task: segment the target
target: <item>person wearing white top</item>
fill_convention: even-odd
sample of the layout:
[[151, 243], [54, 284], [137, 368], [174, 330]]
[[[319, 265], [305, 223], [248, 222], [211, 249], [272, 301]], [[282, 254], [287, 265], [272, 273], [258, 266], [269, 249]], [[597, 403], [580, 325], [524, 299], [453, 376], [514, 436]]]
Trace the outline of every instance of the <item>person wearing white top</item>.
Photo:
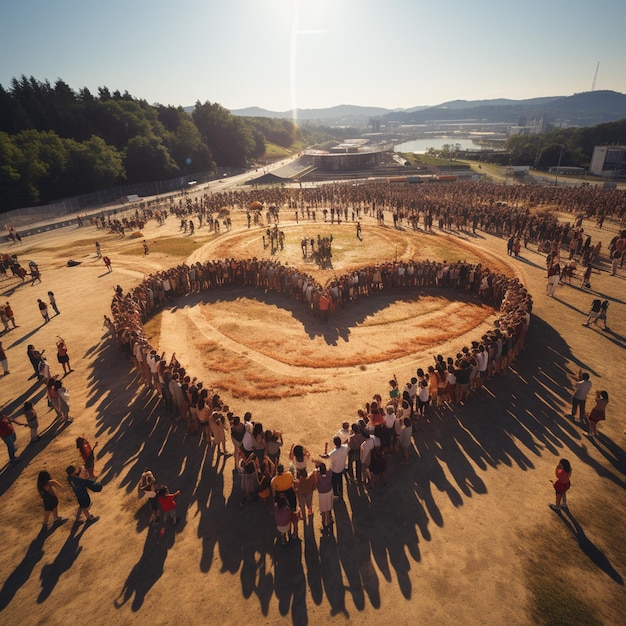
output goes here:
[[329, 454], [329, 460], [332, 473], [332, 485], [335, 498], [343, 497], [343, 474], [345, 470], [349, 450], [347, 444], [343, 443], [339, 436], [335, 436], [334, 440], [333, 440], [335, 447]]

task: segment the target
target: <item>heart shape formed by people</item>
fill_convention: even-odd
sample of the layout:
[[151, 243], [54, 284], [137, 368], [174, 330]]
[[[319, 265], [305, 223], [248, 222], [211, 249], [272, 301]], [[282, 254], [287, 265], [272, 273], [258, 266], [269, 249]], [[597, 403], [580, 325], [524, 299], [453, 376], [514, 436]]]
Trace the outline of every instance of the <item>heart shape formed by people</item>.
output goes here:
[[[456, 334], [461, 335], [479, 326], [476, 316], [467, 311], [478, 311], [481, 323], [493, 316], [493, 306], [501, 308], [493, 326], [475, 339], [479, 344], [485, 335], [500, 336], [514, 343], [524, 331], [532, 303], [529, 295], [519, 281], [477, 265], [465, 263], [448, 264], [432, 262], [392, 262], [366, 266], [333, 278], [323, 285], [301, 270], [270, 260], [248, 260], [226, 259], [178, 266], [148, 277], [126, 296], [119, 288], [112, 307], [118, 341], [131, 355], [135, 343], [140, 342], [144, 352], [152, 350], [146, 338], [142, 322], [164, 306], [186, 295], [189, 305], [204, 303], [209, 312], [215, 310], [212, 327], [219, 329], [219, 336], [201, 346], [203, 352], [214, 352], [229, 343], [230, 357], [223, 353], [212, 360], [210, 370], [222, 373], [221, 389], [235, 388], [233, 372], [242, 368], [237, 356], [254, 350], [257, 363], [264, 358], [272, 361], [272, 370], [281, 372], [284, 387], [304, 383], [276, 367], [276, 363], [303, 368], [363, 367], [369, 362], [360, 351], [337, 359], [319, 353], [314, 346], [300, 345], [297, 351], [281, 349], [287, 342], [280, 316], [284, 314], [301, 319], [311, 342], [317, 338], [329, 345], [348, 341], [354, 326], [363, 326], [366, 318], [377, 313], [388, 323], [388, 310], [398, 311], [402, 301], [400, 318], [409, 319], [417, 317], [412, 311], [434, 310], [427, 323], [421, 320], [420, 329], [424, 346], [433, 347], [450, 338], [449, 331], [465, 312], [466, 318]], [[232, 310], [221, 312], [225, 292], [235, 301], [256, 293], [252, 311], [248, 300], [245, 316], [263, 316], [263, 335], [231, 316]], [[207, 320], [200, 307], [187, 306], [192, 321], [200, 331], [195, 336], [200, 342]], [[259, 371], [246, 374], [247, 390], [263, 384], [267, 376]], [[267, 383], [272, 391], [253, 394], [245, 397], [270, 398], [277, 387], [276, 380]], [[376, 358], [398, 355], [398, 346], [391, 344]], [[297, 309], [284, 304], [286, 298], [292, 298], [306, 315], [297, 315]], [[442, 309], [442, 295], [454, 308], [453, 312]], [[373, 337], [378, 331], [375, 319], [370, 325]], [[412, 340], [411, 347], [419, 349], [419, 340]], [[176, 357], [169, 363], [175, 367], [179, 365]], [[313, 378], [309, 385], [323, 380]], [[219, 287], [229, 287], [228, 291], [220, 291]], [[406, 336], [399, 339], [406, 344]]]

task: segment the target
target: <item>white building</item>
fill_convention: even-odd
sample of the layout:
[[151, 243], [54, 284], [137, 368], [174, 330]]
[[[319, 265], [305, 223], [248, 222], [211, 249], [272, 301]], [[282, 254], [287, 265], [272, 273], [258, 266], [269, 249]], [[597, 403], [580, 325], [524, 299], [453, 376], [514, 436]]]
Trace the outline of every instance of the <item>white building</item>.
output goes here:
[[612, 179], [621, 178], [626, 178], [626, 146], [595, 146], [590, 166], [590, 173], [599, 176]]

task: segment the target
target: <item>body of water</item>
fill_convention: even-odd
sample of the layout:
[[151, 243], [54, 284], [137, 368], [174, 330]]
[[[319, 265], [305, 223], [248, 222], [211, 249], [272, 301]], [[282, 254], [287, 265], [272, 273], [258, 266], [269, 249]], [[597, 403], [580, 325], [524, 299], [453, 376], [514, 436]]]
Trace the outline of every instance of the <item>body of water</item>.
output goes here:
[[439, 150], [446, 144], [450, 144], [454, 145], [459, 144], [461, 150], [479, 150], [482, 148], [471, 139], [451, 137], [437, 136], [409, 141], [399, 144], [394, 147], [394, 152], [401, 152], [423, 154], [430, 148]]

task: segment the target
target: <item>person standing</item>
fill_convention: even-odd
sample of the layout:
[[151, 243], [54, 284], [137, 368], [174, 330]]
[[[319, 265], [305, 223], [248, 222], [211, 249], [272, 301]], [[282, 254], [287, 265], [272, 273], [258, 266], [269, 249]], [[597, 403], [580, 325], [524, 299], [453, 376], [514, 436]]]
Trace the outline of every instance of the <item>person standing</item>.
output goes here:
[[48, 295], [50, 304], [55, 313], [55, 315], [59, 315], [61, 313], [60, 312], [57, 305], [55, 296], [53, 292], [52, 291], [48, 291]]
[[221, 413], [216, 411], [212, 413], [210, 426], [213, 434], [213, 444], [217, 446], [217, 455], [226, 455], [226, 440], [225, 435], [226, 427], [225, 423], [226, 423], [224, 415]]
[[561, 270], [560, 265], [558, 261], [551, 264], [548, 270], [548, 281], [546, 289], [546, 294], [549, 296], [554, 297], [556, 292], [557, 285], [559, 284]]
[[579, 422], [584, 424], [586, 398], [592, 387], [592, 383], [589, 378], [589, 374], [586, 372], [579, 371], [578, 379], [575, 383], [575, 390], [572, 397], [572, 404], [571, 417], [575, 420], [576, 412], [577, 408], [579, 411]]
[[351, 427], [352, 432], [347, 442], [349, 450], [348, 459], [348, 474], [350, 478], [359, 482], [362, 482], [362, 471], [360, 455], [360, 447], [365, 439], [362, 433], [360, 425], [354, 422]]
[[30, 344], [27, 347], [27, 355], [32, 366], [34, 370], [34, 375], [38, 377], [39, 375], [39, 365], [41, 357], [41, 353], [35, 349], [34, 345]]
[[554, 511], [559, 512], [562, 508], [567, 510], [566, 493], [570, 486], [570, 479], [572, 471], [570, 463], [567, 459], [561, 459], [555, 469], [556, 480], [553, 484], [556, 498], [556, 504], [549, 503], [549, 507]]
[[102, 254], [101, 247], [100, 243], [96, 241], [95, 244], [95, 246], [97, 258], [102, 258]]
[[589, 428], [588, 436], [591, 438], [597, 436], [597, 424], [598, 422], [606, 419], [605, 414], [605, 410], [609, 400], [608, 392], [604, 391], [598, 391], [596, 395], [596, 404], [588, 416]]
[[[145, 241], [147, 240], [143, 240], [142, 245], [143, 243], [143, 247], [144, 255], [148, 255], [149, 253], [149, 247], [147, 242]], [[193, 232], [192, 233], [193, 235]]]
[[[43, 502], [44, 510], [44, 515], [42, 531], [50, 530], [54, 525], [64, 523], [67, 519], [58, 516], [58, 498], [56, 494], [56, 488], [62, 489], [60, 483], [52, 478], [49, 472], [44, 470], [39, 472], [37, 483], [37, 489]], [[52, 525], [48, 525], [50, 514], [53, 516]]]
[[24, 426], [28, 426], [30, 430], [30, 442], [33, 443], [37, 441], [41, 438], [38, 433], [38, 416], [32, 402], [26, 401], [24, 404], [24, 414], [26, 418], [27, 422]]
[[2, 365], [3, 371], [3, 375], [5, 376], [9, 374], [10, 372], [8, 366], [8, 359], [5, 350], [4, 350], [2, 342], [0, 342], [0, 364]]
[[76, 447], [79, 451], [84, 464], [84, 468], [90, 479], [95, 480], [95, 473], [94, 469], [95, 465], [95, 450], [98, 445], [98, 441], [94, 444], [93, 448], [85, 437], [77, 437], [76, 442]]
[[307, 519], [313, 515], [312, 500], [313, 502], [313, 492], [316, 487], [316, 480], [317, 474], [314, 472], [308, 476], [306, 469], [300, 469], [297, 474], [297, 478], [294, 484], [294, 488], [296, 493], [299, 507], [303, 515], [306, 507], [307, 515]]
[[75, 522], [80, 524], [80, 516], [82, 512], [86, 522], [94, 522], [98, 521], [99, 517], [93, 515], [90, 511], [91, 503], [91, 499], [89, 494], [89, 490], [97, 492], [102, 490], [101, 485], [90, 479], [81, 478], [79, 468], [71, 465], [66, 468], [66, 472], [68, 476], [68, 482], [76, 497], [79, 507], [76, 517]]
[[179, 496], [181, 492], [178, 490], [174, 493], [170, 493], [167, 486], [162, 486], [158, 491], [158, 503], [164, 515], [164, 522], [169, 516], [175, 526], [179, 521], [177, 514], [177, 506], [175, 498]]
[[40, 299], [37, 300], [38, 303], [38, 307], [41, 315], [44, 320], [44, 324], [49, 322], [49, 317], [48, 308], [47, 304]]
[[591, 285], [590, 283], [592, 272], [592, 267], [591, 263], [589, 263], [586, 268], [581, 281], [580, 287], [582, 288], [591, 289]]
[[62, 384], [61, 380], [56, 380], [54, 387], [59, 399], [59, 406], [61, 415], [63, 419], [65, 425], [71, 424], [73, 422], [73, 418], [70, 417], [69, 396], [69, 392]]
[[277, 467], [277, 472], [271, 481], [271, 485], [275, 498], [279, 497], [279, 494], [283, 494], [286, 498], [292, 511], [297, 508], [293, 477], [292, 472], [286, 472], [283, 465], [279, 464]]
[[623, 252], [621, 250], [615, 249], [611, 254], [611, 272], [610, 272], [612, 276], [616, 276], [618, 269], [621, 265]]
[[274, 506], [274, 514], [276, 526], [283, 546], [288, 544], [291, 539], [291, 534], [290, 530], [291, 526], [292, 511], [287, 500], [284, 495], [280, 494], [276, 496]]
[[8, 322], [11, 323], [13, 328], [17, 328], [15, 320], [14, 312], [9, 302], [7, 300], [5, 307], [5, 313], [8, 319]]
[[17, 457], [16, 450], [17, 451], [15, 430], [13, 424], [14, 420], [2, 410], [0, 413], [0, 436], [4, 442], [6, 444], [9, 456], [9, 461], [11, 464], [18, 463], [21, 459]]
[[38, 373], [39, 379], [47, 385], [51, 377], [51, 373], [50, 368], [45, 358], [41, 352], [40, 354], [38, 364]]
[[587, 322], [581, 324], [586, 327], [589, 327], [591, 323], [596, 323], [601, 314], [602, 306], [602, 301], [599, 299], [593, 299], [591, 307], [588, 317]]
[[48, 403], [48, 407], [54, 409], [56, 414], [56, 419], [61, 418], [61, 407], [60, 400], [55, 387], [56, 379], [50, 379], [46, 386], [46, 392]]
[[56, 344], [57, 350], [57, 360], [62, 366], [64, 374], [68, 374], [73, 371], [71, 367], [68, 353], [68, 349], [66, 344], [64, 340], [58, 335], [58, 340]]
[[343, 497], [343, 476], [345, 469], [349, 450], [347, 444], [343, 444], [340, 437], [338, 435], [334, 437], [333, 444], [334, 442], [335, 447], [329, 454], [329, 458], [331, 473], [331, 478], [334, 498], [338, 499]]
[[407, 465], [409, 460], [409, 452], [412, 442], [413, 427], [410, 417], [403, 417], [403, 427], [399, 436], [399, 446], [402, 458], [401, 465]]
[[157, 485], [156, 480], [152, 472], [147, 467], [141, 475], [138, 489], [147, 496], [150, 508], [150, 517], [148, 523], [150, 525], [154, 522], [159, 520], [159, 505], [157, 497]]
[[333, 498], [332, 475], [327, 470], [326, 465], [322, 462], [316, 463], [316, 467], [317, 478], [316, 482], [318, 493], [319, 508], [322, 518], [322, 534], [331, 531], [332, 520]]
[[4, 325], [4, 329], [2, 334], [9, 332], [9, 319], [6, 313], [6, 306], [0, 306], [0, 322]]
[[104, 263], [109, 273], [112, 272], [112, 265], [111, 261], [109, 257], [105, 255], [105, 256], [102, 257]]
[[607, 330], [607, 313], [609, 305], [609, 300], [605, 300], [601, 302], [600, 313], [596, 321], [596, 326], [601, 320], [603, 323], [603, 330]]

